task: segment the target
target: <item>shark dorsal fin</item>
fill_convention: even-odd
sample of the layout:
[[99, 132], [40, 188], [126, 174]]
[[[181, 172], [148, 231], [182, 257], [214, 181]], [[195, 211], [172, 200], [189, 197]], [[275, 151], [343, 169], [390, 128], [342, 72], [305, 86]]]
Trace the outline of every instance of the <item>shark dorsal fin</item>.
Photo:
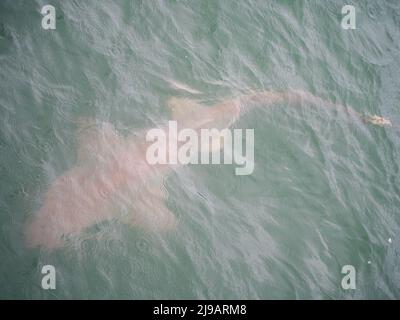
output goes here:
[[171, 111], [173, 120], [179, 121], [190, 118], [190, 115], [194, 114], [196, 112], [200, 109], [204, 107], [205, 106], [201, 104], [197, 101], [192, 99], [184, 98], [173, 97], [168, 100], [168, 106]]
[[77, 153], [79, 161], [87, 161], [102, 158], [102, 159], [110, 157], [115, 150], [115, 147], [121, 144], [123, 138], [119, 135], [112, 124], [91, 118], [80, 118], [78, 121], [78, 133], [77, 137], [78, 143], [78, 151]]

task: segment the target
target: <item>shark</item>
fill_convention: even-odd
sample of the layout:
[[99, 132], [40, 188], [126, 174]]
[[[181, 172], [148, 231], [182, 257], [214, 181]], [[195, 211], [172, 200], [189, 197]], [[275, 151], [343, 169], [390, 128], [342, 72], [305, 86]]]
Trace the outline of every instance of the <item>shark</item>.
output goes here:
[[[177, 165], [159, 164], [149, 164], [145, 156], [149, 143], [146, 139], [146, 130], [134, 131], [124, 136], [119, 133], [112, 124], [86, 118], [79, 120], [77, 139], [77, 163], [55, 179], [44, 194], [40, 208], [27, 221], [24, 231], [26, 246], [31, 247], [39, 247], [51, 250], [65, 246], [69, 240], [79, 237], [92, 226], [103, 221], [117, 219], [131, 226], [153, 232], [168, 232], [177, 229], [178, 220], [173, 212], [167, 206], [168, 193], [165, 184], [165, 179]], [[391, 126], [390, 120], [379, 116], [364, 116], [351, 108], [326, 101], [308, 92], [291, 90], [282, 92], [276, 91], [266, 91], [252, 92], [223, 100], [212, 105], [205, 105], [199, 100], [182, 97], [171, 97], [167, 102], [171, 117], [183, 128], [198, 130], [205, 128], [230, 128], [242, 115], [255, 108], [266, 107], [279, 103], [299, 105], [304, 102], [342, 109], [366, 122], [381, 126]], [[222, 147], [222, 143], [215, 147], [211, 146], [209, 152]], [[121, 205], [131, 208], [127, 212], [120, 209]], [[167, 127], [163, 124], [159, 127]]]

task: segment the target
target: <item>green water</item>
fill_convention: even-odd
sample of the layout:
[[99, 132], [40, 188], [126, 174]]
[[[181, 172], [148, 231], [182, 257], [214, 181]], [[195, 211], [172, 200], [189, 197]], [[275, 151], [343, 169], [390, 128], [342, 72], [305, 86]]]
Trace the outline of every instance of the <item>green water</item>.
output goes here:
[[[400, 1], [352, 1], [357, 13], [357, 30], [341, 29], [341, 8], [347, 1], [112, 1], [2, 1], [0, 6], [0, 298], [41, 299], [143, 299], [147, 298], [274, 299], [365, 299], [400, 298], [400, 189], [399, 185], [400, 61]], [[23, 235], [26, 222], [40, 207], [47, 188], [55, 178], [76, 164], [76, 120], [83, 116], [110, 122], [123, 134], [152, 127], [157, 122], [168, 119], [167, 98], [176, 95], [189, 95], [171, 87], [168, 78], [184, 83], [203, 92], [201, 98], [211, 103], [254, 90], [295, 88], [305, 90], [330, 101], [349, 105], [362, 114], [380, 114], [392, 120], [394, 127], [381, 127], [365, 124], [342, 113], [316, 106], [301, 105], [297, 108], [281, 105], [248, 113], [235, 124], [235, 128], [255, 128], [255, 170], [251, 176], [235, 176], [232, 165], [189, 165], [172, 172], [165, 181], [168, 192], [167, 206], [179, 220], [177, 230], [167, 234], [150, 233], [112, 220], [91, 227], [90, 237], [75, 246], [52, 250], [26, 248]], [[42, 30], [40, 8], [51, 3], [56, 9], [56, 30]], [[41, 268], [49, 263], [57, 269], [56, 290], [43, 290]], [[356, 272], [356, 290], [344, 290], [341, 286], [343, 265], [354, 265]]]

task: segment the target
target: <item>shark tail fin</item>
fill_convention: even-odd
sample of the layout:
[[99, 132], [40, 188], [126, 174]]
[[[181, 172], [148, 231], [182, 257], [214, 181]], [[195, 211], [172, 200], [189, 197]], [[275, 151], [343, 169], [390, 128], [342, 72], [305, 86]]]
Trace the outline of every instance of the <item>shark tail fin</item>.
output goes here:
[[374, 124], [374, 125], [383, 126], [387, 126], [391, 127], [392, 125], [391, 121], [389, 119], [376, 115], [367, 115], [361, 117], [363, 121]]

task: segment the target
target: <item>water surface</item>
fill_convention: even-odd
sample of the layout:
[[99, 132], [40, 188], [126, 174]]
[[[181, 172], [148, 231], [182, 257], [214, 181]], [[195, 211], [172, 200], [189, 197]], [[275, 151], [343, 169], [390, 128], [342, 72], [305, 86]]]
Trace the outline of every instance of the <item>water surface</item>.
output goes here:
[[[357, 30], [343, 30], [340, 25], [342, 1], [51, 1], [57, 11], [57, 29], [49, 31], [42, 30], [40, 10], [48, 1], [5, 1], [0, 6], [0, 297], [27, 299], [104, 298], [137, 299], [154, 298], [265, 299], [300, 298], [345, 299], [400, 298], [400, 221], [399, 156], [400, 54], [400, 3], [396, 1], [352, 1], [357, 9]], [[191, 96], [171, 87], [167, 78], [184, 83], [204, 93], [202, 99], [211, 103], [254, 90], [284, 90], [295, 88], [309, 91], [327, 100], [350, 105], [360, 113], [385, 115], [395, 124], [391, 129], [367, 125], [342, 113], [316, 106], [301, 105], [297, 108], [281, 105], [248, 113], [235, 124], [235, 128], [253, 128], [255, 132], [255, 170], [251, 176], [235, 176], [231, 165], [191, 165], [172, 172], [164, 182], [168, 191], [167, 207], [180, 219], [176, 232], [165, 234], [150, 233], [113, 221], [99, 223], [73, 246], [53, 251], [26, 248], [22, 231], [26, 222], [39, 209], [48, 186], [55, 178], [76, 164], [76, 130], [79, 117], [89, 117], [112, 123], [122, 135], [150, 127], [170, 117], [166, 100], [173, 95]], [[49, 263], [57, 269], [57, 290], [41, 289], [41, 268]], [[357, 269], [357, 290], [343, 290], [341, 268], [349, 263]]]

